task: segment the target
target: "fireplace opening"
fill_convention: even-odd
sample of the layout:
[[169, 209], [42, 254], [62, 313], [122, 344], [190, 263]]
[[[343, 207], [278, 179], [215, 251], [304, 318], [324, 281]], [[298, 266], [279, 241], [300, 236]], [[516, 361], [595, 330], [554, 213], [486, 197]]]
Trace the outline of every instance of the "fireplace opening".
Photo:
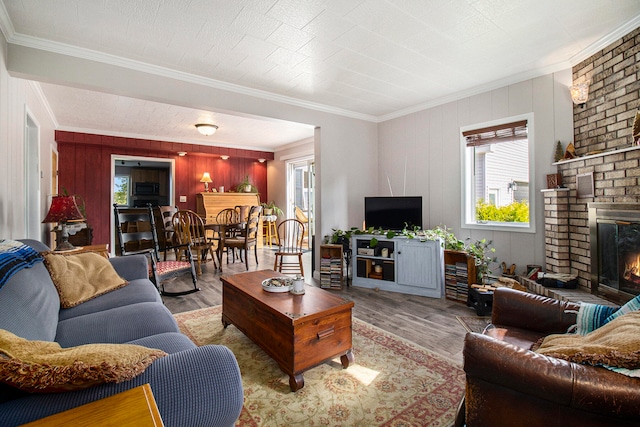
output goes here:
[[592, 203], [589, 207], [589, 219], [591, 242], [591, 285], [592, 293], [604, 296], [608, 299], [621, 304], [640, 294], [640, 205], [632, 204], [614, 204]]

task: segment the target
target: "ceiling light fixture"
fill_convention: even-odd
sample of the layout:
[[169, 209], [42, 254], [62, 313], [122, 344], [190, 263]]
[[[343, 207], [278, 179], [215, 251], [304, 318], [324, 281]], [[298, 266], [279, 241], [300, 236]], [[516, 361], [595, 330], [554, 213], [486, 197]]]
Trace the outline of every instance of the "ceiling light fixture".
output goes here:
[[227, 155], [222, 155], [219, 157], [223, 160], [228, 160], [229, 158], [229, 156]]
[[186, 156], [187, 152], [183, 151], [180, 151], [176, 153], [181, 157], [182, 157]]
[[578, 83], [573, 85], [569, 87], [571, 97], [574, 104], [579, 105], [584, 108], [585, 103], [587, 102], [589, 85], [587, 81], [582, 83]]
[[206, 136], [210, 136], [214, 134], [218, 128], [218, 126], [217, 125], [209, 124], [195, 124], [195, 126], [201, 134]]
[[257, 160], [261, 163], [263, 163], [267, 160], [264, 158], [260, 158]]

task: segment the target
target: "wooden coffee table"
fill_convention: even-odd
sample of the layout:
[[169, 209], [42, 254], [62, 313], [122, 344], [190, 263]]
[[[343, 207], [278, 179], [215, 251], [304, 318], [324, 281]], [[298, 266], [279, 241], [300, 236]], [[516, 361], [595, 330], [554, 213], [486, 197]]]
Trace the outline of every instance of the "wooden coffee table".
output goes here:
[[223, 303], [222, 320], [224, 327], [233, 324], [277, 362], [283, 372], [289, 375], [289, 382], [292, 392], [304, 387], [303, 372], [339, 355], [344, 369], [355, 360], [352, 351], [352, 329], [351, 314], [354, 303], [325, 290], [311, 286], [305, 286], [305, 295], [293, 295], [287, 292], [275, 293], [264, 291], [261, 284], [263, 280], [274, 277], [281, 277], [282, 273], [269, 270], [263, 270], [222, 277], [223, 289]]

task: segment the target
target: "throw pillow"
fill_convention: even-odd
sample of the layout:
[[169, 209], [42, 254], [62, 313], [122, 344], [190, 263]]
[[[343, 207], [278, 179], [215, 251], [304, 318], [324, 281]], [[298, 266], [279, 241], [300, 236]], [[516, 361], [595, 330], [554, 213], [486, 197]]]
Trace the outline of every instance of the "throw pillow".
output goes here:
[[167, 355], [164, 351], [130, 344], [91, 344], [62, 349], [58, 343], [43, 341], [30, 341], [17, 336], [5, 330], [0, 330], [0, 381], [11, 386], [30, 392], [62, 392], [85, 388], [103, 383], [116, 383], [129, 380], [142, 373], [154, 360]]
[[73, 307], [96, 297], [124, 286], [128, 283], [119, 276], [108, 259], [94, 252], [90, 252], [70, 255], [49, 252], [43, 254], [45, 263], [55, 286], [59, 294], [62, 308], [68, 308]]

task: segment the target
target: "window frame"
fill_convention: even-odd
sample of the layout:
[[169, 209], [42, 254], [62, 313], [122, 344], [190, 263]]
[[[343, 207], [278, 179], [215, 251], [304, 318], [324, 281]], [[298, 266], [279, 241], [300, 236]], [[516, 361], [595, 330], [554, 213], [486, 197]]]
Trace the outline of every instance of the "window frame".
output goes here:
[[[130, 175], [122, 174], [116, 174], [118, 175], [114, 175], [114, 188], [112, 189], [112, 193], [115, 197], [115, 183], [116, 179], [121, 178], [126, 178], [127, 182], [127, 196], [126, 204], [122, 205], [118, 203], [118, 206], [129, 206], [131, 201], [131, 177]], [[115, 204], [115, 199], [114, 202]]]
[[[535, 166], [535, 148], [534, 115], [532, 112], [520, 115], [502, 118], [486, 122], [460, 127], [459, 135], [460, 139], [461, 173], [461, 228], [492, 231], [503, 231], [525, 233], [536, 233], [536, 227]], [[473, 173], [474, 158], [467, 155], [467, 142], [462, 132], [466, 132], [524, 120], [527, 120], [528, 159], [529, 169], [529, 224], [518, 223], [494, 222], [479, 223], [475, 221], [475, 181]]]

